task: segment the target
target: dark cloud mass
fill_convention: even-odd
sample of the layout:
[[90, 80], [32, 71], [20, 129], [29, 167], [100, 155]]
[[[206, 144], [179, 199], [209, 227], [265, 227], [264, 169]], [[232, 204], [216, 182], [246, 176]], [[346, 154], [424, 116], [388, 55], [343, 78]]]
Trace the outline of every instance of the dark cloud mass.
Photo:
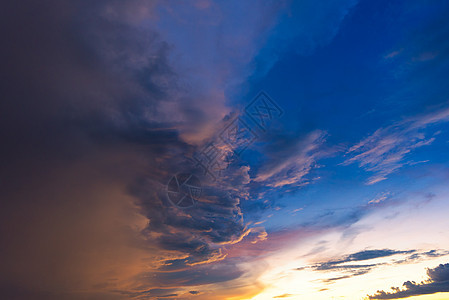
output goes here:
[[[178, 83], [179, 75], [174, 71], [168, 57], [172, 48], [154, 29], [140, 26], [135, 18], [137, 12], [151, 14], [156, 2], [130, 1], [125, 8], [120, 1], [44, 1], [4, 2], [1, 12], [0, 30], [4, 45], [0, 50], [2, 60], [0, 137], [2, 141], [0, 169], [1, 202], [0, 217], [0, 250], [2, 258], [0, 265], [0, 294], [10, 299], [114, 299], [136, 297], [155, 286], [190, 286], [225, 281], [239, 277], [243, 273], [233, 264], [212, 270], [203, 263], [223, 260], [226, 256], [223, 246], [241, 239], [248, 234], [239, 207], [239, 198], [211, 188], [205, 195], [210, 203], [191, 210], [177, 210], [167, 202], [164, 187], [171, 175], [191, 167], [183, 157], [196, 147], [180, 137], [179, 131], [189, 124], [205, 124], [204, 111], [187, 105], [189, 97]], [[149, 293], [162, 297], [172, 297], [180, 293], [179, 289], [155, 293], [154, 289]]]
[[442, 292], [449, 292], [449, 264], [440, 264], [438, 267], [432, 268], [427, 269], [428, 280], [424, 282], [418, 283], [411, 281], [404, 282], [402, 289], [395, 287], [392, 288], [392, 292], [379, 291], [375, 294], [369, 297], [369, 299], [400, 299], [415, 296], [431, 294]]

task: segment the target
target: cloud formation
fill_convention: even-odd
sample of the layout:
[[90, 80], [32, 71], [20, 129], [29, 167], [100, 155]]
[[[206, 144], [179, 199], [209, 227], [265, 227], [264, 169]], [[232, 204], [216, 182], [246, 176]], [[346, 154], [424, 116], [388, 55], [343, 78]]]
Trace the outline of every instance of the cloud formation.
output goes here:
[[[337, 260], [332, 260], [314, 265], [311, 268], [316, 271], [322, 271], [326, 272], [331, 271], [339, 271], [343, 275], [324, 279], [323, 282], [331, 282], [339, 280], [351, 278], [351, 277], [363, 275], [380, 265], [385, 264], [381, 262], [370, 263], [370, 260], [388, 257], [401, 254], [409, 254], [415, 252], [415, 250], [406, 251], [402, 251], [387, 249], [382, 249], [378, 250], [366, 250], [354, 253]], [[358, 263], [360, 262], [365, 262], [362, 264]]]
[[423, 114], [407, 118], [386, 127], [379, 128], [375, 132], [352, 147], [347, 151], [346, 155], [350, 156], [341, 164], [345, 165], [356, 164], [368, 172], [375, 173], [365, 182], [369, 185], [385, 180], [388, 176], [404, 166], [415, 163], [407, 158], [415, 149], [432, 144], [435, 140], [439, 132], [435, 130], [431, 133], [425, 130], [432, 126], [449, 121], [449, 108], [445, 107]]
[[[183, 156], [194, 151], [196, 144], [185, 135], [203, 124], [220, 124], [219, 119], [227, 113], [223, 96], [211, 106], [203, 105], [212, 94], [196, 90], [205, 96], [199, 99], [180, 83], [178, 70], [173, 66], [172, 47], [156, 29], [144, 23], [155, 16], [156, 1], [100, 1], [93, 3], [48, 0], [37, 4], [32, 1], [5, 4], [1, 20], [1, 33], [11, 43], [0, 50], [6, 65], [1, 81], [2, 95], [1, 110], [9, 113], [0, 119], [0, 135], [3, 142], [0, 176], [2, 206], [0, 238], [2, 261], [0, 276], [0, 291], [11, 299], [129, 299], [160, 286], [175, 286], [174, 291], [163, 291], [162, 295], [183, 294], [185, 285], [201, 285], [238, 278], [242, 273], [233, 262], [217, 267], [212, 263], [225, 259], [225, 245], [236, 243], [251, 234], [258, 236], [245, 226], [239, 206], [240, 199], [213, 187], [203, 194], [207, 202], [191, 210], [179, 210], [168, 204], [164, 187], [171, 175], [191, 167]], [[234, 179], [247, 175], [247, 169], [238, 169]], [[216, 276], [206, 277], [214, 271]]]
[[427, 269], [428, 280], [420, 283], [417, 283], [413, 281], [406, 281], [403, 285], [403, 290], [398, 287], [392, 287], [393, 292], [378, 291], [373, 295], [368, 295], [369, 299], [401, 299], [413, 296], [432, 294], [440, 292], [449, 292], [449, 264], [440, 264], [438, 267], [432, 268]]
[[326, 150], [322, 147], [325, 141], [326, 133], [320, 130], [316, 130], [308, 134], [302, 139], [297, 137], [293, 138], [279, 138], [273, 141], [266, 152], [269, 160], [263, 166], [259, 171], [253, 181], [264, 183], [264, 185], [277, 188], [287, 186], [291, 186], [296, 187], [306, 185], [309, 181], [306, 177], [313, 168], [317, 166], [317, 160], [327, 155]]
[[[347, 255], [339, 259], [335, 259], [304, 267], [297, 268], [298, 271], [311, 270], [321, 272], [339, 272], [339, 276], [335, 276], [321, 280], [325, 283], [327, 283], [350, 278], [366, 274], [370, 272], [377, 267], [389, 264], [392, 265], [403, 264], [407, 264], [421, 260], [447, 255], [448, 251], [436, 250], [425, 251], [411, 250], [374, 249], [376, 250], [365, 250]], [[379, 261], [382, 257], [384, 260]]]

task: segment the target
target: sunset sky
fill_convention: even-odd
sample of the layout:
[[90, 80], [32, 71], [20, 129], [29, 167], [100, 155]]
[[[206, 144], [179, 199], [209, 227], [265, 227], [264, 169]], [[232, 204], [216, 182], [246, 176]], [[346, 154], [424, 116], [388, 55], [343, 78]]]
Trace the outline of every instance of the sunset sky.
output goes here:
[[0, 128], [0, 300], [113, 300], [174, 299], [178, 300], [353, 299], [391, 299], [434, 300], [449, 299], [449, 2], [444, 0], [215, 0], [26, 0], [3, 3], [0, 12], [1, 33]]

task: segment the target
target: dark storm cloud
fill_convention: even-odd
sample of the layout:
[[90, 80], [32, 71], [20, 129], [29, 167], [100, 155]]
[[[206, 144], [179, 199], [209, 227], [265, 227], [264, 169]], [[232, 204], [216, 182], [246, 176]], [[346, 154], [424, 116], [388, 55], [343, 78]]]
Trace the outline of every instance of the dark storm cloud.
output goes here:
[[426, 282], [417, 283], [413, 281], [408, 281], [403, 284], [403, 289], [396, 287], [392, 287], [393, 292], [377, 291], [376, 295], [369, 296], [368, 295], [369, 299], [400, 299], [415, 296], [438, 293], [439, 292], [449, 292], [449, 264], [440, 264], [438, 267], [432, 268], [427, 269], [427, 274], [429, 278]]
[[130, 298], [125, 298], [121, 295], [117, 295], [108, 293], [95, 293], [95, 292], [87, 294], [80, 293], [68, 294], [62, 294], [59, 292], [54, 292], [23, 289], [25, 288], [21, 287], [9, 285], [7, 286], [0, 286], [0, 294], [3, 299], [16, 300], [32, 299], [35, 300], [61, 299], [70, 300], [124, 300]]
[[[111, 7], [118, 11], [115, 1], [79, 2], [46, 0], [41, 2], [27, 1], [5, 3], [0, 14], [0, 32], [5, 44], [0, 50], [3, 67], [1, 72], [0, 137], [2, 141], [0, 165], [1, 209], [0, 249], [2, 256], [0, 276], [0, 292], [9, 299], [115, 299], [124, 294], [96, 293], [85, 295], [73, 295], [66, 291], [100, 289], [122, 291], [118, 277], [131, 278], [143, 267], [142, 261], [152, 261], [154, 269], [178, 271], [169, 273], [158, 272], [154, 280], [163, 286], [169, 281], [181, 285], [194, 285], [226, 281], [238, 277], [243, 273], [234, 266], [222, 268], [203, 266], [190, 271], [183, 268], [224, 259], [223, 245], [236, 242], [248, 234], [239, 208], [238, 185], [233, 182], [213, 187], [205, 193], [209, 200], [190, 210], [179, 210], [169, 204], [164, 189], [170, 176], [184, 170], [191, 170], [192, 166], [183, 156], [193, 152], [195, 148], [180, 137], [179, 130], [184, 124], [192, 126], [205, 119], [204, 112], [188, 105], [190, 97], [173, 97], [183, 92], [177, 83], [178, 76], [169, 63], [170, 46], [153, 30], [136, 26], [123, 15], [104, 15]], [[138, 3], [151, 8], [152, 2], [131, 1], [128, 8]], [[226, 190], [232, 183], [235, 195], [229, 196]], [[246, 171], [234, 170], [241, 175], [233, 180], [248, 176]], [[152, 280], [144, 280], [145, 288], [152, 287]], [[168, 291], [158, 297], [170, 296], [177, 293]], [[172, 115], [164, 105], [175, 108]]]
[[[0, 293], [8, 299], [118, 299], [122, 297], [106, 292], [96, 291], [101, 286], [112, 289], [116, 281], [114, 269], [134, 263], [130, 256], [140, 257], [142, 238], [139, 232], [130, 228], [136, 224], [138, 214], [125, 192], [126, 185], [144, 171], [143, 166], [154, 165], [155, 158], [168, 152], [168, 147], [184, 148], [174, 130], [162, 129], [143, 119], [137, 108], [139, 101], [133, 91], [126, 86], [127, 77], [113, 70], [97, 47], [84, 41], [85, 29], [92, 25], [86, 16], [89, 6], [88, 2], [52, 1], [23, 1], [6, 3], [1, 7], [0, 30], [4, 45], [0, 50], [3, 67], [1, 72], [0, 135], [2, 142], [0, 164], [1, 207], [0, 246], [1, 250]], [[148, 101], [159, 101], [163, 95], [158, 87], [149, 85], [148, 90], [152, 89]], [[168, 66], [157, 60], [152, 67], [166, 77]], [[78, 294], [71, 291], [92, 289], [92, 292]], [[102, 262], [105, 253], [110, 257]], [[122, 274], [129, 274], [125, 267]]]
[[123, 26], [115, 26], [109, 22], [97, 26], [98, 21], [86, 13], [90, 8], [93, 15], [100, 3], [91, 7], [86, 2], [72, 3], [68, 1], [44, 1], [39, 4], [30, 1], [19, 3], [8, 3], [2, 12], [6, 15], [2, 18], [2, 33], [8, 45], [0, 50], [6, 66], [2, 75], [2, 111], [6, 114], [2, 117], [0, 130], [5, 142], [2, 148], [2, 157], [7, 157], [10, 162], [20, 161], [23, 157], [46, 157], [61, 156], [65, 158], [78, 155], [84, 151], [89, 151], [89, 138], [95, 139], [95, 143], [109, 141], [117, 143], [124, 139], [134, 144], [150, 144], [156, 147], [162, 143], [177, 142], [176, 132], [172, 130], [162, 130], [155, 132], [149, 129], [162, 125], [152, 123], [143, 118], [143, 113], [164, 97], [163, 88], [155, 84], [154, 76], [171, 77], [171, 72], [165, 61], [166, 53], [164, 44], [160, 42], [150, 32], [139, 40], [147, 41], [148, 47], [158, 54], [159, 59], [142, 65], [140, 71], [149, 73], [145, 84], [138, 85], [148, 91], [147, 99], [140, 98], [129, 86], [133, 79], [123, 73], [129, 69], [126, 56], [122, 61], [107, 56], [101, 47], [102, 41], [97, 41], [97, 44], [87, 43], [85, 37], [89, 31], [95, 32], [97, 37], [110, 37], [109, 52], [116, 53], [121, 42], [130, 47], [122, 52], [133, 52], [140, 47], [130, 43], [125, 37], [131, 40], [132, 31]]
[[161, 248], [173, 251], [181, 251], [189, 256], [181, 259], [168, 260], [161, 266], [161, 270], [170, 270], [183, 269], [191, 265], [225, 259], [225, 254], [221, 252], [221, 245], [230, 244], [240, 240], [247, 234], [248, 230], [244, 224], [239, 207], [239, 198], [232, 196], [225, 191], [221, 191], [216, 188], [209, 188], [204, 190], [204, 196], [207, 202], [200, 201], [193, 207], [181, 211], [168, 203], [166, 195], [163, 191], [156, 193], [151, 185], [146, 182], [147, 186], [139, 186], [135, 188], [133, 194], [140, 199], [140, 204], [151, 221], [146, 231], [149, 234], [156, 231], [160, 236], [155, 240]]

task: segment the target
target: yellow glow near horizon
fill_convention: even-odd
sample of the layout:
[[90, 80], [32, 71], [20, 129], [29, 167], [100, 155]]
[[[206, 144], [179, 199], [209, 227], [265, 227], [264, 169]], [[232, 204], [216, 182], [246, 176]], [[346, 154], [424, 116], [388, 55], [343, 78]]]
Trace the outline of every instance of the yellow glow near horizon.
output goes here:
[[[369, 272], [355, 276], [343, 268], [339, 270], [319, 271], [315, 270], [311, 267], [316, 263], [339, 259], [348, 254], [369, 249], [376, 249], [415, 250], [420, 253], [434, 249], [449, 249], [449, 239], [442, 228], [448, 228], [449, 222], [445, 216], [447, 210], [441, 208], [447, 207], [447, 202], [435, 201], [426, 207], [400, 207], [398, 217], [385, 219], [385, 215], [394, 214], [391, 210], [383, 215], [381, 210], [377, 215], [368, 216], [352, 226], [355, 230], [360, 227], [364, 228], [363, 233], [359, 234], [348, 242], [345, 238], [344, 232], [336, 230], [310, 238], [289, 246], [280, 253], [276, 253], [263, 261], [269, 265], [266, 270], [258, 279], [265, 287], [263, 291], [249, 299], [254, 300], [279, 299], [297, 299], [318, 300], [341, 299], [367, 299], [367, 295], [374, 295], [378, 289], [391, 293], [391, 287], [398, 287], [402, 289], [403, 283], [407, 281], [414, 281], [418, 283], [428, 279], [426, 270], [448, 262], [448, 255], [436, 257], [423, 256], [419, 259], [406, 261], [409, 254], [398, 254], [381, 258], [345, 263], [340, 265], [359, 265], [371, 264], [376, 265]], [[449, 299], [449, 293], [439, 293], [430, 295], [414, 296], [406, 299], [429, 299], [436, 300]], [[327, 245], [321, 250], [316, 250], [317, 245]], [[434, 209], [439, 205], [440, 209]]]
[[408, 298], [408, 299], [413, 300], [445, 300], [449, 299], [449, 293], [438, 293], [436, 294], [428, 295], [416, 296]]
[[[271, 283], [266, 289], [259, 294], [249, 299], [254, 300], [261, 300], [272, 299], [284, 295], [283, 299], [308, 299], [312, 300], [345, 299], [367, 299], [368, 294], [373, 294], [378, 290], [384, 289], [387, 293], [391, 286], [402, 287], [403, 282], [411, 280], [418, 282], [427, 279], [426, 272], [426, 267], [434, 267], [441, 263], [447, 262], [447, 257], [441, 257], [434, 260], [411, 264], [406, 264], [396, 265], [390, 264], [377, 268], [366, 274], [338, 280], [329, 283], [322, 281], [327, 279], [344, 276], [343, 273], [337, 271], [329, 272], [318, 272], [311, 270], [296, 271], [290, 268], [293, 264], [286, 262], [284, 266], [287, 271], [279, 272], [280, 267], [265, 275], [262, 281]], [[441, 293], [439, 294], [429, 295], [407, 298], [410, 299], [449, 299], [449, 293]]]

